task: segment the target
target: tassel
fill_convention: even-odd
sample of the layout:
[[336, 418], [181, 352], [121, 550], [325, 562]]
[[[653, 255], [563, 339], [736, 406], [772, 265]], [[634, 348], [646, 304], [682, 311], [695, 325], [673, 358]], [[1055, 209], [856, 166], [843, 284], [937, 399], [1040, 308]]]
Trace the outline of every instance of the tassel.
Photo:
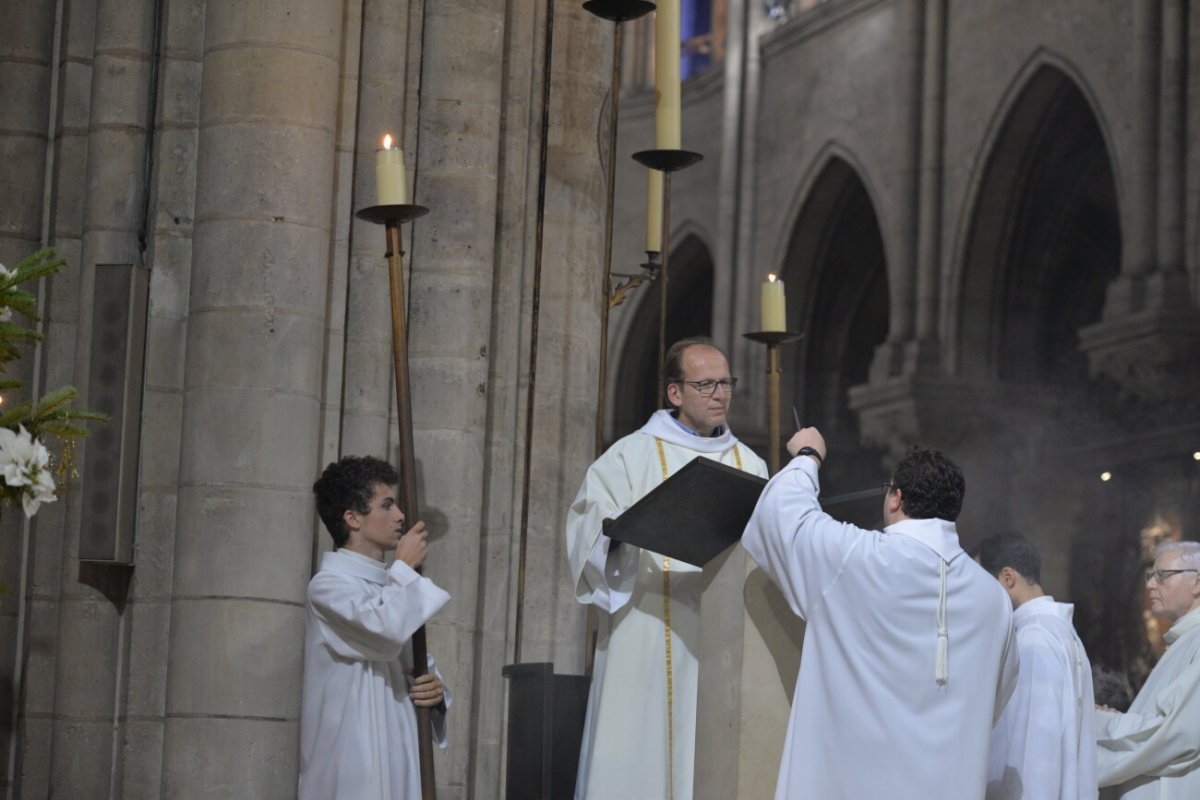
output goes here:
[[940, 581], [939, 603], [937, 613], [938, 636], [937, 647], [937, 657], [935, 669], [935, 681], [940, 687], [946, 684], [948, 677], [948, 633], [946, 617], [947, 571], [947, 563], [939, 558]]

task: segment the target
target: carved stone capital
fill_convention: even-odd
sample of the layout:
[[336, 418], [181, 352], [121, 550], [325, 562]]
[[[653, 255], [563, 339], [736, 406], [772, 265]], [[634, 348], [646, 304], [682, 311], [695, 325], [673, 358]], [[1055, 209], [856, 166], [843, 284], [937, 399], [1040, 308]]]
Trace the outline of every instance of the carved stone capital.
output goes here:
[[1200, 389], [1200, 311], [1189, 305], [1154, 308], [1107, 319], [1080, 330], [1080, 347], [1088, 356], [1092, 377], [1104, 377], [1113, 380], [1123, 397], [1147, 405], [1156, 405], [1195, 396]]

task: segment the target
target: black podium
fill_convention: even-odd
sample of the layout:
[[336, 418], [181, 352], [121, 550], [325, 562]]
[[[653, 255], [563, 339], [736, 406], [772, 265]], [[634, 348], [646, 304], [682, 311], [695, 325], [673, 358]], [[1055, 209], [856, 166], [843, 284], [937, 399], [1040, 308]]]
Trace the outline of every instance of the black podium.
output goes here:
[[559, 800], [573, 797], [585, 717], [590, 679], [586, 676], [553, 674], [553, 663], [523, 663], [504, 666], [501, 673], [508, 681], [508, 704], [506, 797], [510, 800]]

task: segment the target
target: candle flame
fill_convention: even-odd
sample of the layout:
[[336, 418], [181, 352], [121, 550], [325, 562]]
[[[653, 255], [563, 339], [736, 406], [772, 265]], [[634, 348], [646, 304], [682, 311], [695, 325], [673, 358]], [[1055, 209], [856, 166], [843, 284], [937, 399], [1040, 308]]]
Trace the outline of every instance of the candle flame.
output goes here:
[[769, 272], [768, 277], [769, 282], [774, 282], [778, 279], [774, 273], [770, 273]]
[[382, 145], [384, 150], [390, 150], [393, 140], [390, 134], [385, 134], [383, 138]]

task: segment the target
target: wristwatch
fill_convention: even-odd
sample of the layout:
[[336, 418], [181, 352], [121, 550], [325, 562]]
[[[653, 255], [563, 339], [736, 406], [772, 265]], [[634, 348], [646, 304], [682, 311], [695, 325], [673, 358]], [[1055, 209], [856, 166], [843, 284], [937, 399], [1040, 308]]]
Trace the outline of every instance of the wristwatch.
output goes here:
[[814, 448], [810, 446], [803, 446], [796, 453], [796, 457], [803, 456], [811, 456], [816, 459], [819, 465], [823, 463], [823, 458], [819, 452]]

